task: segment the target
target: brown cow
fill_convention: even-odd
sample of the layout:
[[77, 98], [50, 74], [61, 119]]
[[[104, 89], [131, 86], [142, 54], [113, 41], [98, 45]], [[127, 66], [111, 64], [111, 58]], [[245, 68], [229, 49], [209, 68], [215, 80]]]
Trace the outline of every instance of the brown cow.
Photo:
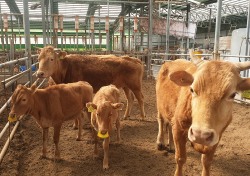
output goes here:
[[[31, 88], [27, 88], [23, 85], [19, 85], [14, 92], [12, 98], [12, 106], [10, 114], [10, 118], [14, 116], [18, 117], [25, 114], [33, 116], [38, 124], [42, 127], [43, 131], [43, 144], [42, 157], [46, 157], [47, 149], [48, 131], [49, 127], [54, 127], [54, 142], [56, 147], [55, 152], [55, 159], [60, 159], [60, 155], [59, 146], [58, 146], [61, 127], [64, 121], [71, 120], [77, 118], [79, 121], [79, 127], [83, 126], [82, 125], [82, 120], [81, 116], [82, 110], [87, 108], [85, 106], [87, 102], [91, 101], [93, 96], [93, 89], [91, 85], [86, 82], [80, 81], [79, 82], [66, 84], [62, 84], [50, 86], [44, 89], [36, 89], [36, 86], [33, 85]], [[78, 133], [77, 140], [81, 140], [81, 134], [82, 128], [78, 128]]]
[[113, 85], [108, 85], [110, 86], [105, 86], [100, 89], [95, 95], [92, 102], [87, 103], [86, 105], [88, 109], [93, 111], [91, 114], [91, 123], [97, 133], [95, 143], [95, 148], [94, 152], [96, 156], [98, 154], [97, 147], [97, 135], [105, 140], [103, 142], [104, 156], [103, 165], [103, 169], [108, 169], [109, 167], [108, 157], [109, 153], [109, 149], [110, 135], [112, 130], [112, 126], [114, 122], [116, 123], [117, 133], [117, 141], [120, 141], [120, 124], [119, 111], [123, 106], [123, 104], [119, 102], [119, 89], [118, 89]]
[[[230, 123], [232, 118], [232, 108], [236, 92], [248, 89], [250, 89], [250, 78], [245, 79], [240, 77], [240, 71], [245, 70], [250, 68], [250, 62], [240, 63], [233, 63], [222, 61], [202, 61], [192, 54], [191, 56], [193, 63], [183, 60], [178, 60], [165, 63], [161, 68], [158, 75], [156, 87], [158, 116], [159, 130], [157, 140], [158, 148], [160, 149], [167, 144], [164, 143], [164, 130], [166, 126], [172, 127], [173, 137], [169, 138], [169, 142], [170, 149], [174, 145], [170, 142], [174, 142], [176, 152], [175, 157], [177, 165], [175, 173], [176, 176], [182, 176], [182, 168], [186, 160], [186, 147], [187, 137], [191, 142], [194, 149], [202, 153], [202, 176], [208, 176], [214, 153], [224, 131]], [[170, 136], [172, 134], [170, 129]], [[168, 124], [170, 121], [171, 125]]]
[[127, 118], [130, 114], [134, 98], [133, 93], [134, 94], [137, 99], [140, 106], [141, 116], [142, 120], [145, 116], [142, 89], [143, 66], [142, 62], [138, 59], [127, 56], [118, 57], [113, 55], [82, 55], [76, 54], [66, 55], [66, 52], [60, 51], [54, 51], [54, 49], [51, 45], [41, 49], [38, 59], [39, 61], [39, 68], [36, 75], [40, 78], [47, 77], [51, 76], [57, 84], [62, 83], [76, 82], [81, 80], [89, 82], [93, 87], [96, 93], [101, 87], [106, 85], [113, 84], [119, 88], [123, 88], [127, 98], [127, 106], [124, 117]]

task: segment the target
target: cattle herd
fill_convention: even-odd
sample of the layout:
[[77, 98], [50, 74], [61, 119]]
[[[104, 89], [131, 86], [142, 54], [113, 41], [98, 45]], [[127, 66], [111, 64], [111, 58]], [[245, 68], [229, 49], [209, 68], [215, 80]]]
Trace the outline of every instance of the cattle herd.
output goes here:
[[[117, 131], [117, 141], [120, 141], [120, 119], [119, 114], [124, 105], [120, 100], [120, 89], [123, 89], [127, 99], [126, 109], [124, 116], [125, 119], [129, 117], [135, 97], [139, 104], [140, 112], [140, 116], [138, 120], [144, 120], [145, 116], [144, 105], [144, 100], [142, 92], [143, 64], [139, 59], [127, 56], [118, 57], [113, 55], [83, 55], [75, 54], [67, 55], [65, 51], [56, 50], [50, 45], [39, 50], [39, 68], [37, 72], [37, 77], [42, 78], [50, 77], [52, 84], [44, 89], [37, 89], [34, 84], [29, 88], [19, 85], [14, 92], [12, 98], [12, 105], [9, 117], [19, 117], [25, 114], [33, 116], [38, 124], [42, 127], [43, 143], [42, 158], [46, 158], [48, 134], [49, 127], [54, 127], [55, 159], [60, 160], [59, 138], [61, 127], [64, 121], [71, 120], [75, 120], [78, 130], [77, 140], [81, 140], [81, 136], [83, 121], [83, 117], [88, 118], [91, 124], [91, 130], [93, 135], [94, 147], [94, 155], [98, 154], [97, 146], [99, 140], [103, 140], [104, 159], [103, 160], [103, 169], [109, 169], [109, 146], [113, 123], [115, 123]], [[202, 164], [202, 176], [206, 176], [210, 175], [210, 168], [216, 148], [224, 131], [230, 123], [232, 119], [232, 109], [234, 97], [236, 92], [250, 89], [250, 78], [244, 78], [240, 77], [240, 71], [245, 70], [250, 68], [250, 62], [238, 63], [233, 63], [222, 61], [204, 61], [198, 58], [190, 52], [191, 61], [179, 59], [169, 62], [163, 64], [159, 72], [156, 83], [156, 100], [158, 113], [157, 117], [159, 128], [158, 126], [157, 145], [158, 150], [167, 150], [175, 152], [176, 165], [175, 176], [182, 176], [183, 165], [186, 163], [186, 144], [189, 139], [194, 149], [202, 154], [201, 160]]]

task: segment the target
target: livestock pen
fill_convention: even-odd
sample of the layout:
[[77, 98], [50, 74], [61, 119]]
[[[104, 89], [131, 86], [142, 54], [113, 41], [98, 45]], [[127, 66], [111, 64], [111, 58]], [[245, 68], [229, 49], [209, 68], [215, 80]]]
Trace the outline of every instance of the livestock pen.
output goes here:
[[[0, 93], [0, 175], [6, 176], [13, 175], [115, 175], [123, 176], [132, 175], [152, 176], [157, 175], [174, 175], [176, 165], [175, 154], [167, 151], [158, 151], [156, 141], [158, 130], [155, 86], [159, 68], [166, 62], [170, 62], [178, 58], [189, 60], [188, 49], [193, 48], [198, 52], [202, 51], [202, 60], [224, 60], [232, 62], [242, 62], [249, 61], [249, 9], [250, 3], [246, 0], [241, 1], [229, 0], [195, 0], [179, 1], [165, 0], [161, 1], [145, 0], [126, 0], [122, 1], [112, 0], [87, 0], [83, 1], [49, 0], [0, 0], [0, 74], [1, 78]], [[99, 157], [93, 158], [94, 147], [88, 120], [84, 123], [82, 141], [75, 141], [75, 132], [72, 128], [72, 122], [65, 122], [62, 127], [60, 143], [63, 158], [59, 162], [54, 160], [53, 133], [49, 132], [48, 149], [48, 156], [45, 160], [40, 157], [42, 146], [42, 131], [31, 116], [24, 116], [18, 122], [9, 123], [8, 118], [11, 96], [17, 84], [23, 84], [28, 87], [36, 83], [40, 88], [47, 83], [47, 79], [37, 79], [35, 75], [38, 67], [36, 50], [47, 45], [52, 45], [59, 50], [65, 51], [69, 54], [80, 54], [84, 55], [93, 54], [102, 55], [113, 54], [118, 56], [127, 55], [141, 59], [146, 67], [142, 84], [145, 106], [146, 119], [138, 122], [139, 106], [135, 100], [130, 118], [126, 120], [122, 118], [126, 109], [121, 110], [121, 142], [117, 143], [113, 137], [111, 138], [109, 158], [110, 168], [104, 171], [102, 167], [103, 151], [99, 142]], [[226, 176], [233, 176], [250, 175], [250, 143], [248, 139], [250, 135], [250, 122], [249, 95], [243, 97], [240, 92], [235, 98], [233, 106], [233, 121], [225, 131], [217, 148], [211, 168], [211, 175]], [[194, 151], [189, 141], [187, 147], [187, 161], [184, 167], [184, 175], [193, 176], [200, 175], [202, 170], [200, 163], [200, 154]], [[231, 52], [235, 47], [233, 38], [238, 28], [245, 28], [247, 32], [242, 37], [239, 51]], [[249, 78], [249, 69], [241, 73], [242, 77]], [[126, 104], [125, 96], [122, 91], [122, 103]], [[224, 40], [225, 35], [228, 39]]]

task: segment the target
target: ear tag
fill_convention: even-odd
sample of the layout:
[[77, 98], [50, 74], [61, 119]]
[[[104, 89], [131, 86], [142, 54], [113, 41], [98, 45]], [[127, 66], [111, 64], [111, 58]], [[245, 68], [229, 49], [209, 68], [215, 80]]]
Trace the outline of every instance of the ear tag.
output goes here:
[[62, 56], [60, 56], [59, 59], [62, 60], [65, 58]]
[[88, 112], [94, 112], [96, 110], [91, 106], [88, 107]]
[[11, 115], [13, 116], [9, 115], [8, 117], [8, 121], [11, 123], [17, 121], [17, 119], [16, 115]]
[[109, 136], [108, 131], [107, 133], [103, 135], [104, 134], [101, 134], [100, 130], [97, 135], [99, 137], [103, 139], [110, 137]]

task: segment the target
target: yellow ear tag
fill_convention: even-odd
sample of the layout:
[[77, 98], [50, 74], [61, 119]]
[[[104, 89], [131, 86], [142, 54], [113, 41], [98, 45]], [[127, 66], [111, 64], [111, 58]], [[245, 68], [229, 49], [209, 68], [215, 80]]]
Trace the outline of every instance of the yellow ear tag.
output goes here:
[[65, 58], [62, 56], [59, 57], [60, 61], [61, 60]]
[[103, 139], [110, 137], [109, 136], [108, 131], [107, 133], [103, 135], [104, 134], [101, 134], [100, 130], [97, 135], [99, 137]]
[[12, 123], [13, 122], [17, 121], [17, 119], [16, 115], [10, 116], [9, 114], [8, 121]]
[[91, 106], [88, 107], [88, 112], [94, 112], [96, 110]]

